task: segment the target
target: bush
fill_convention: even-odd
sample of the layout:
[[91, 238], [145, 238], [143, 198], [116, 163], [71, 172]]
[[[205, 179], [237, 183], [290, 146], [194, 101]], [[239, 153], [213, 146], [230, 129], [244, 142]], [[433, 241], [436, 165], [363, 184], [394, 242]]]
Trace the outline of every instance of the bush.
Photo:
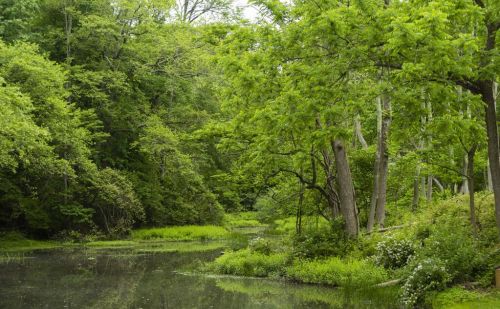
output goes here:
[[382, 266], [386, 268], [395, 269], [400, 268], [406, 265], [415, 252], [415, 248], [411, 241], [404, 239], [397, 239], [393, 237], [390, 237], [385, 240], [377, 244], [376, 250], [376, 254], [375, 258], [376, 264]]
[[423, 303], [427, 292], [431, 291], [444, 289], [450, 281], [450, 277], [446, 268], [445, 267], [443, 262], [438, 259], [426, 259], [421, 262], [416, 264], [413, 268], [410, 274], [406, 279], [402, 289], [402, 299], [405, 305], [412, 307]]
[[256, 252], [267, 255], [271, 254], [273, 248], [270, 240], [258, 237], [249, 242], [249, 247], [251, 251]]
[[225, 274], [245, 276], [263, 277], [278, 276], [284, 274], [285, 266], [288, 260], [287, 256], [282, 253], [273, 253], [268, 255], [261, 253], [252, 251], [248, 249], [238, 251], [225, 253], [225, 254], [215, 260], [212, 265], [212, 269], [217, 273], [221, 274]]
[[307, 283], [315, 283], [326, 284], [336, 286], [355, 286], [353, 287], [370, 286], [381, 282], [388, 279], [387, 272], [382, 268], [376, 266], [365, 260], [342, 260], [336, 257], [324, 260], [300, 261], [287, 269], [287, 276], [296, 281]]
[[354, 248], [355, 242], [345, 237], [341, 228], [332, 229], [330, 226], [312, 230], [306, 231], [301, 235], [296, 235], [293, 240], [293, 255], [300, 258], [313, 258], [331, 256], [339, 256], [343, 257]]
[[458, 227], [438, 228], [429, 238], [425, 240], [423, 247], [419, 255], [429, 257], [435, 257], [441, 260], [446, 268], [449, 272], [452, 282], [457, 283], [469, 281], [473, 280], [476, 275], [486, 270], [487, 266], [484, 259], [483, 251], [478, 245], [471, 235], [469, 231]]

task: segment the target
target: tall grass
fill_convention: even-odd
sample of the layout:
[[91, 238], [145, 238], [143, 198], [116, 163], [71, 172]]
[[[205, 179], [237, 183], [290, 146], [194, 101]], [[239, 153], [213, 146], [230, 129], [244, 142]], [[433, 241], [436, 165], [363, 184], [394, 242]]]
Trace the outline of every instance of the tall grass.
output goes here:
[[232, 228], [234, 227], [238, 228], [249, 227], [262, 227], [267, 225], [258, 221], [257, 218], [256, 212], [241, 212], [239, 213], [228, 213], [224, 215], [224, 221], [225, 225]]
[[132, 240], [157, 240], [180, 241], [205, 240], [223, 239], [229, 237], [229, 231], [223, 227], [217, 226], [195, 226], [192, 225], [188, 226], [177, 226], [158, 228], [152, 228], [132, 230]]
[[326, 259], [309, 261], [299, 261], [287, 269], [287, 276], [296, 281], [307, 283], [318, 283], [344, 287], [348, 286], [355, 287], [370, 286], [388, 279], [387, 273], [384, 269], [364, 260], [343, 260], [336, 257]]

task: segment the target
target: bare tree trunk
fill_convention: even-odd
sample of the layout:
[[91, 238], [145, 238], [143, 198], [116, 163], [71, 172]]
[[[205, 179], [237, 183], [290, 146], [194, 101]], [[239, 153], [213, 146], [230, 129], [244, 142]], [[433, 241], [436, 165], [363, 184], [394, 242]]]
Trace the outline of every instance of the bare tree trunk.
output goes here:
[[359, 223], [357, 213], [357, 209], [355, 201], [355, 196], [353, 182], [345, 148], [340, 140], [334, 140], [331, 145], [335, 155], [335, 162], [337, 173], [337, 177], [339, 189], [340, 209], [345, 221], [345, 231], [349, 237], [357, 237], [359, 232]]
[[[370, 204], [370, 209], [367, 222], [367, 232], [372, 232], [375, 221], [375, 217], [376, 213], [378, 196], [379, 192], [379, 184], [380, 160], [381, 154], [379, 144], [377, 143], [376, 156], [375, 158], [374, 171], [373, 191], [372, 192]], [[382, 123], [382, 103], [381, 96], [377, 96], [377, 142], [381, 140], [380, 135], [381, 137]]]
[[[302, 210], [303, 206], [304, 194], [305, 188], [304, 183], [299, 181], [299, 187], [300, 185], [299, 192], [299, 197], [297, 209], [296, 220], [296, 231], [297, 235], [301, 235], [302, 229]], [[301, 168], [301, 173], [303, 173], [302, 169]]]
[[[426, 195], [427, 201], [429, 204], [432, 200], [433, 188], [433, 177], [432, 175], [428, 175], [427, 180], [427, 190]], [[431, 100], [427, 98], [426, 102], [427, 106], [427, 122], [431, 122], [433, 118], [433, 113]], [[432, 145], [432, 137], [430, 134], [427, 141], [427, 145], [430, 146]]]
[[470, 216], [470, 220], [473, 230], [474, 235], [477, 236], [477, 232], [478, 226], [475, 212], [474, 179], [474, 158], [477, 147], [475, 144], [467, 153], [468, 159], [467, 172], [467, 176], [469, 191], [469, 198]]
[[433, 176], [431, 175], [430, 174], [427, 178], [427, 185], [426, 198], [429, 203], [432, 201], [433, 193]]
[[357, 138], [361, 145], [363, 149], [365, 149], [369, 146], [368, 145], [363, 135], [362, 130], [360, 119], [360, 115], [356, 115], [354, 122], [355, 122], [355, 133]]
[[[466, 176], [462, 176], [462, 184], [460, 189], [460, 193], [465, 195], [466, 194], [470, 193], [469, 192], [468, 180]], [[462, 175], [467, 175], [468, 167], [468, 158], [467, 153], [464, 157], [463, 162]]]
[[388, 137], [391, 119], [390, 97], [385, 93], [382, 97], [382, 122], [380, 138], [379, 143], [380, 152], [379, 175], [379, 181], [377, 198], [376, 213], [376, 222], [380, 227], [384, 227], [387, 186], [388, 168], [389, 155], [388, 144]]
[[441, 184], [437, 178], [433, 177], [432, 179], [435, 184], [436, 184], [439, 189], [441, 193], [444, 192], [444, 188], [442, 184]]
[[495, 100], [493, 85], [493, 81], [481, 81], [479, 84], [483, 101], [486, 102], [485, 111], [488, 145], [488, 154], [492, 183], [492, 187], [494, 195], [497, 227], [500, 236], [500, 158], [498, 134]]
[[414, 179], [413, 187], [413, 191], [412, 210], [415, 211], [416, 211], [419, 205], [420, 196], [420, 192], [419, 188], [420, 184], [420, 163], [418, 162], [417, 164], [416, 171]]

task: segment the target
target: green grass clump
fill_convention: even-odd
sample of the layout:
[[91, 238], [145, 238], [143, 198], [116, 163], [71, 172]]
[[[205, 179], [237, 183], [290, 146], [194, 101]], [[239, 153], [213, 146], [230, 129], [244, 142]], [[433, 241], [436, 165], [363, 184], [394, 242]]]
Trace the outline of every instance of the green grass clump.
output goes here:
[[258, 221], [256, 217], [256, 213], [254, 212], [241, 212], [239, 213], [231, 213], [225, 214], [224, 219], [225, 225], [232, 228], [237, 227], [235, 228], [254, 227], [262, 227], [267, 225]]
[[370, 286], [388, 280], [387, 272], [384, 269], [364, 260], [343, 260], [336, 257], [326, 259], [309, 261], [299, 261], [292, 266], [287, 268], [287, 276], [296, 281], [307, 283], [313, 283], [326, 284], [336, 286], [353, 286], [357, 287], [366, 286]]
[[437, 293], [431, 297], [432, 308], [463, 309], [474, 308], [500, 308], [500, 292], [483, 292], [468, 290], [462, 287], [453, 287]]
[[229, 231], [222, 227], [218, 226], [195, 226], [192, 225], [188, 226], [177, 226], [158, 228], [153, 228], [134, 230], [132, 232], [132, 240], [157, 240], [180, 241], [205, 240], [223, 239], [229, 236]]
[[287, 260], [287, 256], [283, 253], [272, 253], [268, 255], [257, 252], [253, 252], [249, 249], [245, 249], [239, 251], [229, 252], [216, 259], [212, 265], [213, 269], [216, 273], [232, 275], [256, 277], [273, 277], [284, 273]]

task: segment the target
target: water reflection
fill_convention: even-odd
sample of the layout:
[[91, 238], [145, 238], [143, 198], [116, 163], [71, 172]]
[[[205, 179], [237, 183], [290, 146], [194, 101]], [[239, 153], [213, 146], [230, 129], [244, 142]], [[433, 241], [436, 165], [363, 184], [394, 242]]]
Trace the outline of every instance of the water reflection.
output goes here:
[[399, 308], [395, 303], [395, 291], [390, 289], [366, 291], [344, 291], [310, 285], [302, 285], [266, 280], [186, 275], [176, 272], [199, 262], [211, 260], [220, 254], [219, 250], [200, 253], [139, 253], [129, 250], [118, 251], [73, 249], [66, 249], [32, 253], [24, 258], [15, 260], [0, 265], [0, 308], [239, 308]]

